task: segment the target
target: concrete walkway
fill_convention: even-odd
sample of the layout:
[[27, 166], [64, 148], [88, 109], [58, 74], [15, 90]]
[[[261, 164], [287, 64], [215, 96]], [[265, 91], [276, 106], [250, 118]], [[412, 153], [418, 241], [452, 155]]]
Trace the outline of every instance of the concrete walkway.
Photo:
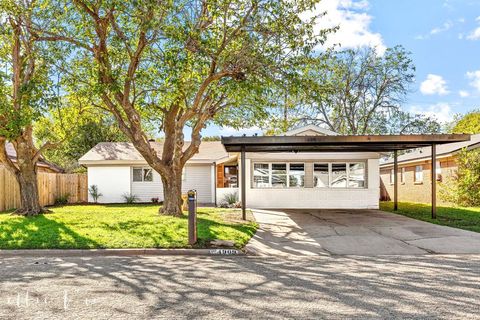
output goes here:
[[464, 230], [437, 225], [386, 212], [374, 210], [252, 210], [254, 216], [260, 227], [256, 234], [247, 245], [247, 249], [259, 255], [274, 256], [303, 255], [309, 256], [328, 255], [360, 255], [365, 256], [388, 255], [418, 255], [432, 253], [454, 254], [475, 253], [480, 253], [480, 234]]

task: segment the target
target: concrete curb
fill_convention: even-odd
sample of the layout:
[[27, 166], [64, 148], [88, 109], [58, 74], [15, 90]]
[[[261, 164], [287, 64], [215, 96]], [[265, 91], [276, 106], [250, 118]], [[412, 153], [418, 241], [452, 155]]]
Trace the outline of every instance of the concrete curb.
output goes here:
[[183, 256], [245, 256], [249, 253], [241, 250], [229, 248], [194, 249], [165, 249], [147, 248], [145, 249], [36, 249], [14, 250], [0, 250], [0, 257], [6, 258], [7, 257], [81, 257], [104, 256], [140, 256], [144, 255], [161, 256], [172, 256], [176, 255]]

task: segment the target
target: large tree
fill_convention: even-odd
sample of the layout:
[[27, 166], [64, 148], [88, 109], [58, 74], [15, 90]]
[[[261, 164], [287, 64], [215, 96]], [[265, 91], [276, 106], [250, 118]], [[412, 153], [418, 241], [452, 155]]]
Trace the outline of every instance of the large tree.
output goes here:
[[480, 133], [480, 108], [469, 112], [463, 115], [462, 114], [456, 115], [450, 130], [449, 131], [453, 133], [460, 133], [475, 134]]
[[374, 48], [348, 50], [337, 52], [333, 51], [319, 59], [304, 71], [307, 79], [297, 90], [286, 92], [285, 104], [277, 104], [282, 107], [273, 111], [280, 123], [270, 122], [275, 128], [290, 127], [310, 123], [316, 124], [342, 134], [380, 134], [432, 132], [438, 132], [440, 128], [439, 124], [434, 119], [420, 115], [415, 115], [402, 110], [402, 105], [413, 81], [415, 68], [409, 54], [402, 47], [398, 46], [386, 50], [383, 55], [379, 55]]
[[[269, 89], [281, 79], [289, 79], [289, 85], [294, 85], [298, 79], [296, 66], [303, 63], [319, 42], [324, 41], [327, 29], [314, 34], [314, 19], [306, 21], [301, 19], [301, 14], [315, 5], [316, 0], [287, 1], [235, 0], [194, 0], [172, 1], [148, 0], [137, 2], [115, 0], [103, 1], [74, 0], [68, 1], [50, 2], [51, 7], [55, 6], [50, 21], [35, 27], [39, 39], [50, 41], [63, 41], [73, 47], [67, 55], [66, 68], [73, 68], [74, 90], [98, 97], [98, 105], [113, 114], [120, 128], [153, 169], [161, 175], [164, 191], [163, 214], [181, 215], [181, 174], [183, 166], [199, 149], [202, 129], [219, 114], [251, 117], [262, 115]], [[150, 144], [144, 128], [146, 122], [156, 123], [165, 136], [162, 154], [158, 154]], [[191, 128], [190, 142], [185, 144], [184, 130], [187, 125]]]
[[[50, 71], [46, 51], [32, 35], [30, 31], [36, 6], [35, 1], [0, 1], [0, 64], [2, 68], [0, 72], [0, 161], [15, 177], [19, 184], [21, 205], [16, 212], [23, 215], [36, 215], [44, 211], [39, 202], [37, 182], [37, 169], [36, 164], [41, 157], [42, 152], [53, 145], [47, 142], [39, 148], [35, 147], [33, 136], [33, 128], [36, 120], [55, 99], [51, 89]], [[10, 159], [6, 151], [6, 145], [10, 141], [16, 152], [16, 159], [15, 163]]]

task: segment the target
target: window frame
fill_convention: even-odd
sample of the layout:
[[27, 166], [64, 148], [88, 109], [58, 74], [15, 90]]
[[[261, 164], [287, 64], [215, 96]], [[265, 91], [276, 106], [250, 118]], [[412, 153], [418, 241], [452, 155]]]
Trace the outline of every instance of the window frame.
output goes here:
[[[328, 186], [322, 187], [318, 187], [313, 184], [313, 188], [323, 189], [327, 188], [332, 189], [358, 189], [362, 190], [364, 189], [368, 189], [368, 161], [356, 160], [358, 161], [331, 161], [313, 162], [313, 168], [312, 172], [313, 178], [313, 183], [315, 179], [315, 164], [328, 164], [328, 172], [329, 182]], [[346, 172], [347, 178], [345, 187], [332, 187], [332, 178], [333, 166], [334, 163], [346, 164]], [[363, 164], [364, 176], [364, 187], [349, 187], [350, 177], [350, 164]]]
[[[415, 166], [414, 177], [414, 183], [417, 184], [422, 184], [424, 180], [424, 177], [423, 170], [424, 172], [423, 165], [417, 165]], [[421, 174], [421, 180], [417, 179], [417, 173], [419, 173]], [[418, 172], [417, 172], [417, 168], [421, 168], [422, 169]]]
[[[327, 188], [331, 188], [331, 174], [332, 162], [314, 162], [313, 165], [313, 188], [323, 189]], [[328, 185], [324, 186], [316, 186], [315, 183], [315, 175], [316, 177], [315, 170], [315, 166], [316, 164], [321, 165], [327, 165], [327, 171], [328, 181]]]
[[[150, 183], [154, 182], [154, 172], [153, 168], [147, 166], [143, 166], [139, 167], [134, 166], [131, 170], [131, 179], [132, 183]], [[133, 175], [134, 170], [141, 170], [141, 181], [138, 181], [134, 180], [134, 173]], [[145, 180], [145, 170], [149, 170], [151, 171], [152, 179], [150, 180]]]
[[[251, 188], [254, 189], [301, 189], [305, 188], [306, 164], [305, 162], [297, 161], [288, 162], [282, 161], [274, 161], [270, 162], [262, 161], [252, 161], [251, 172]], [[286, 185], [283, 187], [274, 187], [272, 183], [273, 179], [273, 170], [272, 168], [274, 164], [286, 164], [285, 177], [286, 175]], [[290, 165], [292, 164], [303, 165], [303, 186], [290, 186]], [[255, 164], [268, 164], [268, 174], [264, 174], [258, 175], [255, 174]], [[268, 186], [264, 187], [259, 187], [255, 185], [255, 176], [264, 177], [268, 177]], [[285, 174], [280, 174], [283, 176]]]

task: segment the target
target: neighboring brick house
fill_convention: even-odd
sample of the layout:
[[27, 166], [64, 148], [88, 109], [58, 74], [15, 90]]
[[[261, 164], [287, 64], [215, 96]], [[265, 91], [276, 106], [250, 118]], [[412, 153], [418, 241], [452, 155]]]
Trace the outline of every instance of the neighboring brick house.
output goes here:
[[[398, 175], [398, 201], [429, 203], [431, 202], [431, 147], [416, 149], [414, 151], [398, 156], [398, 166], [399, 170]], [[480, 134], [471, 135], [471, 140], [466, 142], [454, 143], [446, 144], [437, 146], [437, 161], [436, 166], [437, 170], [437, 181], [442, 182], [448, 181], [448, 177], [454, 175], [457, 169], [456, 159], [459, 151], [466, 147], [469, 150], [480, 148]], [[393, 157], [380, 164], [381, 192], [381, 200], [393, 200], [394, 175], [393, 164]], [[437, 195], [437, 201], [442, 202], [441, 198]]]

